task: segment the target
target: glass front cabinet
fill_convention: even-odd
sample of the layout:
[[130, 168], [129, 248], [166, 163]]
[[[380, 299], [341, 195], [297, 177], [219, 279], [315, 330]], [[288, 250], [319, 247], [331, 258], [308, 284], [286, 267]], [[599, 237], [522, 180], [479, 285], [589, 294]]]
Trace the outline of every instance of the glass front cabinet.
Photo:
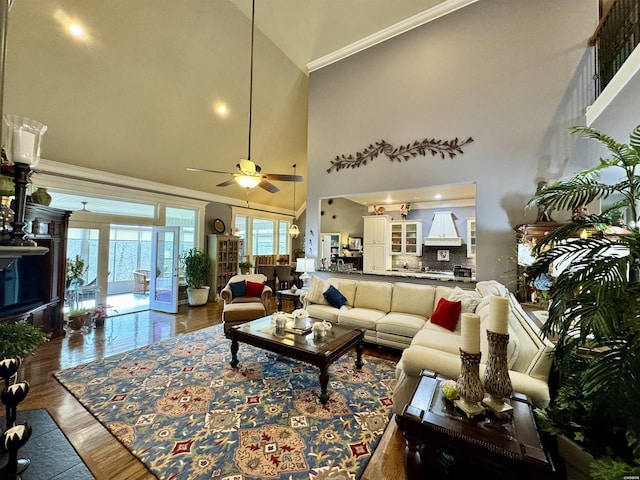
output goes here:
[[409, 255], [422, 256], [422, 221], [400, 221], [390, 223], [391, 232], [390, 237], [390, 251], [391, 255]]

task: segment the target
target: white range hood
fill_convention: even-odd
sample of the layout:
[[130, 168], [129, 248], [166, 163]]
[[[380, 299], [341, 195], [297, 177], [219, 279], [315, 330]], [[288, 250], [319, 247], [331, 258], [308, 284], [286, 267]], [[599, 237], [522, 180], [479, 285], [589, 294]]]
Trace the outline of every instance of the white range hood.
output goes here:
[[433, 222], [428, 236], [424, 240], [424, 246], [461, 246], [463, 242], [458, 233], [452, 212], [434, 212]]

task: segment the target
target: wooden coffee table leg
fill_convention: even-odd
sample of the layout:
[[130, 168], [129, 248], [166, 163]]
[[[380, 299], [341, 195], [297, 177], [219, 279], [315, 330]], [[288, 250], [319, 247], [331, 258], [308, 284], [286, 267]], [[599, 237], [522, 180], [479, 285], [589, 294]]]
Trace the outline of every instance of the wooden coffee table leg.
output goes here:
[[233, 334], [232, 333], [232, 338], [231, 349], [232, 359], [230, 363], [231, 367], [235, 369], [239, 362], [237, 357], [237, 353], [239, 349], [239, 344], [237, 340]]
[[361, 340], [356, 347], [357, 358], [356, 359], [355, 365], [357, 369], [361, 369], [363, 365], [362, 359], [363, 347], [363, 343]]
[[327, 403], [329, 398], [327, 391], [329, 377], [328, 370], [328, 366], [320, 367], [320, 372], [319, 379], [321, 390], [320, 396], [320, 400], [323, 405]]

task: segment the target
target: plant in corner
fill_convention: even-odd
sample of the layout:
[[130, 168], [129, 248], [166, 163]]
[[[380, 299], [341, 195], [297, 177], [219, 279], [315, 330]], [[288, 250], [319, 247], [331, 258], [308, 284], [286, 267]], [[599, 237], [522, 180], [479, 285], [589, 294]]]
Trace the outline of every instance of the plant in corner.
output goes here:
[[193, 306], [203, 305], [207, 303], [209, 291], [209, 286], [204, 285], [209, 279], [210, 261], [205, 252], [195, 248], [191, 248], [182, 255], [181, 260], [184, 267], [185, 278], [188, 287], [187, 292], [189, 304]]
[[[527, 206], [539, 205], [548, 210], [555, 209], [583, 212], [543, 238], [535, 247], [536, 262], [530, 267], [529, 283], [546, 274], [558, 264], [567, 265], [556, 274], [548, 319], [543, 326], [542, 333], [556, 336], [557, 343], [553, 353], [554, 367], [559, 375], [560, 385], [548, 408], [536, 411], [542, 428], [555, 434], [561, 433], [580, 444], [595, 458], [590, 471], [593, 479], [620, 478], [620, 470], [627, 475], [640, 475], [640, 381], [640, 233], [637, 207], [640, 200], [640, 177], [634, 172], [640, 163], [640, 125], [631, 132], [629, 144], [620, 143], [600, 131], [586, 127], [573, 127], [572, 131], [603, 144], [608, 150], [608, 158], [602, 158], [598, 165], [552, 185], [536, 193]], [[588, 214], [582, 207], [594, 201], [609, 198], [617, 200], [599, 214]], [[626, 224], [611, 225], [612, 212], [627, 212]], [[614, 183], [606, 183], [600, 179], [605, 171], [615, 177]]]
[[0, 358], [23, 358], [31, 354], [35, 351], [47, 341], [49, 340], [49, 335], [44, 332], [39, 328], [23, 322], [0, 322]]

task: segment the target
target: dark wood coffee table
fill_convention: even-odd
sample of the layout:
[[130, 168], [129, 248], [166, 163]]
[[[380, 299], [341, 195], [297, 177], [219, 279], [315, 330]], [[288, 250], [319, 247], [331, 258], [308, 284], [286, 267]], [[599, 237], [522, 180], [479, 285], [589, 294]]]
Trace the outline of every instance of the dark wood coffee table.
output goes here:
[[229, 331], [232, 359], [230, 363], [232, 367], [236, 368], [239, 362], [238, 357], [239, 343], [241, 342], [273, 352], [277, 354], [314, 365], [320, 369], [319, 379], [321, 390], [319, 399], [325, 405], [329, 398], [327, 391], [329, 376], [328, 370], [329, 366], [351, 349], [355, 347], [357, 355], [355, 366], [359, 369], [363, 367], [362, 358], [364, 330], [347, 328], [335, 324], [322, 340], [315, 340], [312, 332], [305, 335], [294, 333], [286, 333], [282, 335], [275, 335], [271, 315], [250, 322], [232, 327]]
[[487, 415], [469, 418], [443, 397], [439, 385], [444, 378], [425, 369], [410, 401], [399, 420], [407, 444], [405, 464], [407, 479], [438, 478], [478, 478], [535, 480], [555, 478], [556, 473], [551, 459], [540, 440], [535, 422], [532, 406], [525, 395], [513, 394], [510, 400], [514, 412], [506, 418], [500, 419]]

